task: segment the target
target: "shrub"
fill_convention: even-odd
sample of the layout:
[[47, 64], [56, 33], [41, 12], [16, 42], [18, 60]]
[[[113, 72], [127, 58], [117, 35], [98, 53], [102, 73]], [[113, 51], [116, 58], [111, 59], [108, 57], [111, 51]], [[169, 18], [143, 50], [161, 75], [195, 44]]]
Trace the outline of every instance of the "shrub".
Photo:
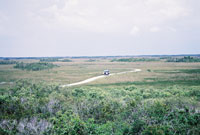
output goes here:
[[40, 59], [40, 62], [71, 62], [73, 61], [69, 59], [55, 58], [51, 57], [53, 58], [44, 58]]
[[72, 60], [68, 59], [65, 59], [61, 60], [61, 62], [72, 62]]
[[44, 58], [40, 59], [40, 62], [55, 62], [59, 60], [59, 58]]
[[77, 116], [67, 112], [63, 114], [60, 111], [55, 117], [51, 119], [51, 121], [53, 124], [52, 132], [54, 132], [54, 134], [65, 135], [63, 134], [76, 135], [82, 135], [86, 134], [86, 126], [84, 122]]
[[5, 65], [14, 64], [18, 63], [16, 61], [4, 60], [5, 61], [0, 61], [0, 65]]
[[129, 132], [130, 135], [140, 133], [143, 128], [144, 128], [145, 124], [146, 123], [142, 120], [138, 119], [137, 118], [131, 126], [131, 128]]
[[114, 134], [118, 135], [147, 134], [184, 134], [200, 134], [200, 122], [199, 103], [196, 99], [199, 95], [199, 86], [189, 87], [176, 85], [165, 88], [137, 86], [134, 85], [104, 88], [105, 87], [91, 87], [61, 88], [56, 85], [48, 85], [44, 83], [38, 83], [36, 84], [29, 81], [17, 81], [15, 85], [8, 89], [4, 89], [0, 90], [0, 134], [46, 134], [44, 135], [53, 134], [86, 135], [90, 134], [99, 135], [107, 135]]
[[159, 59], [149, 58], [123, 58], [119, 59], [114, 59], [110, 61], [112, 62], [146, 62], [159, 61]]
[[182, 58], [169, 58], [165, 61], [168, 62], [200, 62], [200, 58], [188, 56], [186, 56]]
[[128, 91], [132, 91], [138, 88], [135, 86], [126, 86], [128, 87], [123, 88]]
[[148, 72], [151, 72], [151, 69], [147, 69]]
[[163, 102], [158, 100], [159, 101], [153, 101], [152, 105], [148, 104], [147, 102], [146, 106], [147, 104], [147, 109], [146, 107], [149, 116], [152, 117], [158, 118], [156, 119], [158, 120], [162, 120], [165, 114], [166, 114], [170, 111], [171, 107], [171, 106], [166, 104], [166, 103]]
[[152, 125], [147, 127], [146, 127], [144, 131], [141, 133], [144, 135], [173, 135], [173, 131], [172, 133], [171, 130], [168, 126], [156, 125]]
[[21, 70], [26, 70], [30, 71], [30, 70], [34, 71], [38, 71], [48, 69], [50, 69], [58, 66], [50, 63], [40, 63], [42, 62], [36, 63], [26, 63], [20, 62], [22, 63], [17, 63], [14, 67], [14, 68], [23, 69]]
[[81, 97], [87, 95], [83, 92], [85, 91], [81, 89], [74, 89], [74, 91], [72, 93], [73, 96], [77, 97]]

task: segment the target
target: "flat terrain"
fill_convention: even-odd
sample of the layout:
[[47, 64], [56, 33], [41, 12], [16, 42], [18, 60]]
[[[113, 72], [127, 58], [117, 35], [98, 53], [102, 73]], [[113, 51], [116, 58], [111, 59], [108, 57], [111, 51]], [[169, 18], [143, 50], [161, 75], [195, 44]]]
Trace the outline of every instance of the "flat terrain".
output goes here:
[[[119, 61], [111, 62], [112, 59], [107, 59], [100, 58], [92, 60], [83, 58], [81, 59], [71, 59], [73, 62], [49, 62], [58, 65], [53, 68], [39, 71], [32, 71], [22, 70], [27, 68], [18, 69], [14, 68], [15, 64], [7, 65], [0, 65], [0, 134], [55, 134], [61, 134], [86, 135], [90, 134], [99, 135], [131, 135], [135, 134], [140, 135], [172, 135], [176, 134], [187, 135], [196, 135], [200, 133], [200, 62], [165, 62], [162, 58], [160, 61], [130, 62], [121, 62]], [[106, 77], [102, 75], [104, 69], [108, 69], [112, 75]], [[20, 60], [20, 62], [29, 63], [40, 61], [38, 60]], [[32, 65], [36, 70], [40, 63]], [[136, 68], [142, 70], [139, 72], [134, 72]], [[64, 85], [72, 87], [60, 87]]]
[[139, 72], [142, 70], [140, 69], [135, 69], [131, 71], [126, 71], [117, 73], [113, 73], [108, 75], [102, 75], [90, 78], [83, 81], [69, 84], [63, 85], [60, 86], [64, 87], [68, 87], [80, 85], [86, 84], [92, 82], [93, 82], [100, 79], [104, 78], [108, 77], [107, 78], [111, 76], [119, 75], [123, 74]]
[[[100, 79], [90, 83], [93, 84], [107, 84], [127, 82], [140, 81], [145, 81], [143, 80], [149, 81], [153, 80], [157, 78], [168, 79], [184, 79], [184, 77], [191, 77], [196, 75], [194, 74], [188, 74], [183, 72], [177, 74], [175, 71], [173, 75], [173, 71], [185, 69], [200, 69], [200, 63], [170, 63], [157, 61], [153, 62], [110, 62], [110, 59], [99, 59], [93, 62], [88, 62], [87, 63], [88, 59], [73, 59], [73, 62], [52, 62], [55, 64], [59, 65], [59, 67], [47, 70], [37, 71], [29, 71], [17, 69], [13, 68], [14, 65], [0, 65], [0, 82], [13, 82], [20, 79], [29, 79], [36, 82], [43, 81], [53, 83], [57, 83], [62, 85], [65, 84], [69, 84], [82, 81], [102, 74], [103, 70], [109, 69], [111, 73], [115, 73], [129, 71], [133, 70], [137, 68], [142, 70], [142, 72], [134, 73], [121, 74], [107, 78]], [[26, 62], [37, 62], [37, 60], [19, 60]], [[168, 74], [163, 71], [172, 71], [172, 73]], [[195, 76], [198, 77], [200, 76]]]

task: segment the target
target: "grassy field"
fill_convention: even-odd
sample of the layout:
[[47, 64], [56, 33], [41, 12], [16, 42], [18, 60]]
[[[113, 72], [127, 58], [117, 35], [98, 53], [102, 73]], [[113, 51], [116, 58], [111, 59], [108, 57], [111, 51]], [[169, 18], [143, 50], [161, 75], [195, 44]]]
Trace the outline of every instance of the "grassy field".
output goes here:
[[[168, 79], [169, 80], [178, 79], [178, 80], [190, 77], [198, 78], [197, 73], [195, 75], [195, 71], [191, 70], [189, 72], [193, 73], [189, 75], [188, 71], [184, 72], [185, 69], [189, 70], [190, 69], [200, 69], [200, 63], [168, 63], [160, 61], [150, 62], [112, 62], [108, 59], [99, 59], [95, 61], [88, 62], [89, 59], [73, 59], [73, 62], [52, 62], [55, 64], [60, 66], [52, 69], [40, 71], [27, 71], [13, 68], [14, 64], [10, 65], [0, 65], [0, 82], [12, 82], [21, 79], [30, 79], [37, 82], [42, 81], [53, 83], [65, 84], [72, 83], [80, 81], [96, 76], [101, 75], [104, 69], [109, 69], [111, 73], [115, 73], [119, 72], [128, 71], [138, 68], [142, 70], [142, 72], [134, 73], [130, 73], [119, 75], [109, 77], [91, 83], [94, 84], [107, 84], [116, 83], [142, 81], [151, 81], [160, 78], [164, 80]], [[22, 60], [25, 62], [36, 62], [36, 60]]]
[[[52, 62], [55, 64], [60, 66], [52, 69], [40, 71], [29, 71], [17, 69], [13, 68], [14, 64], [10, 65], [0, 65], [0, 82], [13, 82], [20, 79], [30, 79], [37, 82], [40, 81], [51, 82], [49, 83], [67, 84], [77, 82], [96, 76], [101, 75], [104, 69], [109, 69], [111, 73], [115, 73], [119, 72], [128, 71], [138, 68], [142, 70], [142, 72], [134, 73], [130, 73], [119, 75], [108, 77], [104, 79], [98, 80], [91, 84], [107, 84], [127, 82], [144, 81], [148, 82], [154, 80], [158, 79], [167, 80], [179, 80], [190, 77], [190, 80], [193, 76], [195, 79], [199, 79], [198, 73], [195, 74], [195, 69], [200, 69], [200, 63], [177, 63], [155, 62], [112, 62], [108, 59], [98, 59], [98, 61], [88, 62], [87, 63], [88, 59], [74, 59], [73, 62]], [[22, 60], [25, 62], [36, 62], [36, 60]], [[184, 71], [186, 68], [190, 73]], [[193, 68], [194, 70], [189, 70]]]
[[[58, 134], [81, 135], [112, 135], [172, 135], [176, 134], [191, 135], [195, 135], [200, 134], [200, 63], [177, 63], [161, 61], [137, 62], [111, 62], [112, 59], [85, 59], [74, 59], [70, 62], [51, 62], [59, 66], [51, 69], [36, 71], [30, 71], [13, 68], [14, 64], [6, 65], [0, 65], [0, 107], [4, 109], [0, 109], [0, 134]], [[91, 77], [100, 76], [105, 69], [109, 69], [111, 73], [115, 73], [127, 71], [131, 71], [135, 69], [141, 69], [141, 72], [132, 72], [110, 76], [82, 85], [62, 88], [59, 86], [66, 84], [82, 81]], [[35, 62], [39, 62], [39, 60], [20, 60], [20, 62], [30, 63]]]

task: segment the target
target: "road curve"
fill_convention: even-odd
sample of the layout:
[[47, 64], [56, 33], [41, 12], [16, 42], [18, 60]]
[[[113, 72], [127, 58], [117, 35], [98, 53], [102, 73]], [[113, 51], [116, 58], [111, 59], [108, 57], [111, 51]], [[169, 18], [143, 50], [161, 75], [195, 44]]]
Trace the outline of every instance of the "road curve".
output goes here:
[[63, 85], [60, 87], [68, 87], [75, 86], [88, 83], [91, 82], [92, 82], [98, 79], [107, 77], [115, 75], [123, 74], [133, 72], [139, 72], [142, 70], [140, 69], [134, 69], [133, 71], [129, 71], [116, 73], [110, 74], [109, 76], [103, 75], [98, 76], [90, 78], [80, 82], [69, 84]]

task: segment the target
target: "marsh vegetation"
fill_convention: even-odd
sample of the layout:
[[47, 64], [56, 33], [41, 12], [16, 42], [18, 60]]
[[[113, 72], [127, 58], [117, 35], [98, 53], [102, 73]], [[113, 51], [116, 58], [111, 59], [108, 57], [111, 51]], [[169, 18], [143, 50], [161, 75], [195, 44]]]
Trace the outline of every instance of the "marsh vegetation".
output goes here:
[[30, 63], [18, 62], [20, 63], [15, 63], [17, 64], [13, 67], [15, 68], [23, 70], [36, 71], [45, 70], [46, 69], [50, 69], [58, 66], [51, 63], [42, 62], [34, 63]]
[[[131, 135], [135, 134], [148, 135], [161, 135], [188, 134], [195, 135], [200, 134], [200, 78], [200, 63], [168, 63], [164, 61], [142, 62], [126, 62], [123, 64], [120, 62], [110, 62], [110, 59], [100, 59], [90, 62], [85, 59], [73, 59], [73, 62], [66, 63], [60, 62], [52, 62], [60, 66], [49, 70], [40, 70], [32, 72], [31, 70], [20, 70], [13, 68], [13, 65], [0, 65], [0, 71], [1, 81], [7, 81], [12, 80], [13, 84], [4, 84], [0, 85], [0, 134], [58, 134], [81, 135], [108, 135], [112, 134], [121, 135]], [[128, 72], [124, 74], [120, 74], [103, 78], [93, 82], [79, 86], [62, 88], [61, 85], [68, 83], [75, 82], [99, 75], [105, 67], [115, 73], [126, 71], [130, 71], [130, 69], [141, 68], [142, 72]], [[39, 62], [30, 60], [23, 60], [24, 64]]]
[[113, 62], [146, 62], [159, 61], [158, 57], [157, 59], [155, 58], [121, 58], [119, 59], [114, 59], [110, 61]]
[[200, 58], [198, 57], [184, 56], [186, 57], [179, 58], [175, 58], [171, 57], [167, 59], [167, 62], [200, 62]]

